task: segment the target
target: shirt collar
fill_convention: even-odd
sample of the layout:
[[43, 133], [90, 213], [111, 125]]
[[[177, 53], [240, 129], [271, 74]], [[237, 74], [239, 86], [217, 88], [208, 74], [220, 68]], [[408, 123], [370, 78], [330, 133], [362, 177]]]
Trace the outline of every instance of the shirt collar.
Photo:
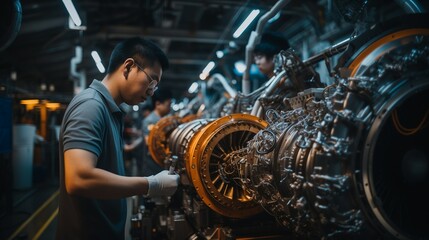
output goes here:
[[90, 86], [89, 87], [97, 91], [102, 95], [105, 100], [107, 104], [107, 105], [112, 113], [117, 113], [115, 112], [123, 113], [122, 111], [114, 101], [110, 93], [107, 89], [101, 82], [101, 81], [94, 79]]

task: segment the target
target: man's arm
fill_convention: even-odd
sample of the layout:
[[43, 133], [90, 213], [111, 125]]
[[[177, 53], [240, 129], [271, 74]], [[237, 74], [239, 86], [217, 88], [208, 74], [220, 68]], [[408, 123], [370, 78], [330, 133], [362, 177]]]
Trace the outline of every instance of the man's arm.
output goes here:
[[124, 151], [126, 152], [134, 150], [134, 149], [142, 143], [144, 138], [142, 137], [144, 136], [141, 136], [139, 137], [131, 143], [129, 144], [124, 144]]
[[65, 184], [67, 192], [72, 195], [78, 195], [86, 197], [104, 199], [113, 199], [122, 198], [135, 195], [143, 195], [147, 194], [149, 185], [146, 177], [130, 177], [120, 176], [104, 170], [94, 167], [96, 166], [97, 158], [92, 152], [80, 149], [71, 149], [64, 152]]

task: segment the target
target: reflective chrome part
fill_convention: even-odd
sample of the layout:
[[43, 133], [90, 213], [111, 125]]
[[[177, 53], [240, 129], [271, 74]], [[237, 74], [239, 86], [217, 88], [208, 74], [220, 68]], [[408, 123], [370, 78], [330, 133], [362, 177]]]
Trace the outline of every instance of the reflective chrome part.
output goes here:
[[199, 130], [214, 120], [212, 119], [195, 119], [195, 120], [184, 123], [180, 125], [174, 130], [170, 136], [169, 141], [169, 147], [171, 151], [171, 156], [178, 156], [178, 167], [180, 174], [185, 172], [188, 174], [181, 174], [182, 178], [182, 183], [187, 185], [191, 184], [189, 180], [188, 176], [190, 176], [190, 166], [189, 157], [191, 149], [189, 149], [189, 144], [192, 139]]
[[[260, 225], [279, 227], [284, 231], [281, 239], [341, 239], [428, 239], [427, 227], [429, 220], [421, 215], [429, 211], [429, 142], [427, 137], [429, 133], [429, 28], [427, 15], [406, 15], [406, 20], [397, 18], [334, 48], [334, 53], [319, 54], [305, 62], [295, 58], [292, 53], [282, 52], [279, 56], [283, 70], [263, 88], [246, 95], [239, 93], [226, 107], [225, 116], [218, 118], [198, 119], [178, 124], [165, 139], [168, 144], [168, 155], [178, 156], [182, 177], [182, 184], [178, 194], [181, 206], [193, 229], [199, 229], [199, 236], [210, 236], [218, 231], [226, 231], [222, 236], [228, 236], [237, 220], [244, 220], [249, 229]], [[310, 64], [343, 51], [339, 63], [332, 71], [333, 84], [322, 88], [305, 86], [293, 96], [286, 96], [285, 85], [288, 81], [307, 81], [316, 75]], [[263, 224], [266, 219], [257, 222], [263, 212], [275, 219], [276, 223]]]
[[[352, 69], [351, 73], [360, 73], [346, 78], [338, 78], [337, 83], [324, 89], [322, 95], [320, 89], [309, 90], [287, 101], [295, 102], [293, 110], [285, 111], [269, 110], [266, 114], [269, 126], [257, 134], [248, 144], [248, 152], [245, 164], [249, 174], [243, 180], [251, 190], [255, 192], [255, 199], [286, 228], [303, 237], [341, 238], [348, 236], [374, 237], [380, 234], [388, 234], [391, 238], [402, 239], [420, 239], [428, 237], [424, 227], [429, 221], [418, 218], [421, 211], [428, 212], [426, 193], [429, 185], [428, 140], [429, 110], [429, 83], [427, 79], [429, 75], [429, 34], [421, 30], [417, 35], [406, 37], [414, 41], [402, 41], [403, 44], [397, 44], [396, 40], [382, 44], [376, 41], [368, 48], [375, 49], [360, 59], [374, 59], [373, 53], [389, 45], [389, 51], [384, 51], [364, 69], [358, 64], [352, 65], [361, 70]], [[403, 126], [416, 126], [412, 128]]]
[[417, 0], [395, 0], [395, 2], [401, 6], [407, 13], [421, 13], [425, 12], [425, 10], [421, 3]]
[[274, 6], [259, 19], [255, 31], [252, 32], [249, 38], [248, 44], [246, 46], [245, 58], [245, 62], [246, 68], [243, 74], [242, 83], [242, 92], [247, 96], [250, 92], [250, 68], [252, 61], [253, 51], [256, 44], [258, 44], [261, 38], [262, 32], [265, 26], [269, 20], [283, 8], [288, 5], [292, 1], [288, 0], [278, 0]]
[[422, 212], [428, 212], [429, 208], [426, 203], [429, 199], [423, 189], [429, 189], [429, 170], [428, 145], [427, 137], [429, 133], [428, 125], [429, 109], [429, 88], [427, 66], [429, 51], [429, 36], [425, 36], [418, 41], [389, 52], [386, 57], [380, 60], [376, 67], [370, 68], [366, 74], [379, 73], [378, 82], [384, 82], [385, 87], [380, 89], [384, 94], [377, 97], [374, 114], [374, 120], [369, 128], [368, 135], [364, 143], [365, 147], [362, 152], [362, 176], [365, 193], [370, 209], [382, 226], [391, 234], [399, 239], [416, 239], [428, 237], [427, 233], [428, 220], [416, 220]]
[[323, 86], [321, 85], [319, 76], [310, 65], [303, 62], [296, 54], [293, 50], [287, 50], [285, 51], [281, 51], [276, 57], [276, 65], [281, 65], [281, 70], [263, 86], [250, 94], [246, 95], [241, 94], [237, 95], [235, 99], [231, 99], [229, 103], [224, 108], [223, 115], [227, 115], [233, 113], [248, 113], [263, 119], [265, 119], [264, 113], [268, 109], [287, 110], [291, 107], [285, 104], [285, 98], [295, 97], [297, 93], [309, 88], [315, 88]]

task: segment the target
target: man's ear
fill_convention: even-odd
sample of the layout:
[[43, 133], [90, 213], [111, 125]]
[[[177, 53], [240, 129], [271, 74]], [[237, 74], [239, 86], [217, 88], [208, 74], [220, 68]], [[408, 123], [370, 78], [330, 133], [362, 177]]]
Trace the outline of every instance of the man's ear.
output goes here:
[[127, 79], [129, 74], [131, 70], [131, 64], [126, 64], [125, 68], [124, 68], [123, 72], [125, 79]]
[[125, 79], [127, 79], [129, 74], [131, 70], [131, 68], [133, 64], [133, 62], [128, 60], [128, 58], [124, 63], [125, 67], [123, 71], [123, 72]]

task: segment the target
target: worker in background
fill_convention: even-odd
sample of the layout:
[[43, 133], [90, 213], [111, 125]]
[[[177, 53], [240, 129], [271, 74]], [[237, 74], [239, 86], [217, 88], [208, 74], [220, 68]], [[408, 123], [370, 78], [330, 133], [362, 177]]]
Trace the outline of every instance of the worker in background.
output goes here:
[[[276, 66], [275, 58], [282, 50], [286, 52], [281, 57], [294, 57], [293, 60], [296, 61], [297, 57], [290, 47], [288, 40], [279, 32], [275, 32], [267, 31], [262, 34], [260, 43], [255, 46], [253, 54], [255, 63], [260, 71], [262, 73], [270, 80], [274, 79], [283, 68], [282, 66]], [[293, 107], [288, 102], [283, 100], [294, 97], [299, 93], [309, 88], [316, 88], [323, 87], [323, 85], [320, 81], [319, 75], [309, 67], [305, 67], [305, 71], [301, 71], [299, 75], [295, 76], [288, 76], [287, 74], [280, 79], [277, 79], [280, 84], [276, 86], [276, 91], [282, 94], [281, 96], [274, 94], [271, 96], [266, 96], [259, 99], [262, 105], [273, 104], [277, 105], [277, 110], [288, 110]], [[279, 62], [279, 65], [284, 63]]]
[[169, 89], [163, 88], [165, 89], [159, 89], [152, 97], [152, 105], [153, 111], [143, 120], [142, 127], [142, 131], [145, 142], [145, 146], [142, 166], [143, 176], [149, 176], [158, 173], [164, 169], [156, 163], [151, 156], [148, 147], [149, 135], [150, 131], [155, 124], [163, 117], [168, 115], [171, 111], [172, 93]]
[[142, 106], [140, 112], [141, 120], [139, 126], [140, 128], [143, 121], [151, 112], [153, 110], [151, 105], [147, 104], [146, 104]]
[[127, 131], [127, 128], [125, 128], [124, 141], [125, 139], [124, 147], [124, 151], [126, 164], [126, 170], [128, 175], [135, 176], [141, 176], [142, 168], [142, 160], [145, 153], [144, 150], [147, 149], [146, 145], [142, 131], [142, 124], [145, 118], [151, 113], [152, 109], [151, 104], [144, 104], [139, 110], [138, 117], [132, 122]]
[[280, 32], [274, 32], [268, 31], [264, 33], [263, 32], [260, 43], [255, 46], [253, 51], [255, 64], [256, 64], [260, 72], [265, 75], [269, 79], [275, 75], [274, 71], [275, 67], [274, 60], [275, 56], [282, 50], [287, 50], [290, 46], [288, 41]]
[[58, 222], [56, 239], [125, 239], [125, 224], [127, 216], [126, 197], [137, 195], [145, 195], [149, 197], [159, 197], [172, 195], [177, 189], [179, 178], [177, 174], [168, 174], [168, 171], [163, 171], [158, 174], [147, 177], [129, 177], [125, 175], [123, 156], [123, 140], [122, 136], [124, 124], [122, 112], [118, 106], [123, 103], [134, 105], [144, 101], [154, 93], [161, 78], [163, 71], [167, 69], [169, 64], [167, 58], [160, 48], [150, 41], [139, 38], [132, 38], [117, 44], [111, 55], [106, 77], [102, 81], [94, 80], [89, 87], [74, 97], [65, 112], [60, 132], [60, 188]]

